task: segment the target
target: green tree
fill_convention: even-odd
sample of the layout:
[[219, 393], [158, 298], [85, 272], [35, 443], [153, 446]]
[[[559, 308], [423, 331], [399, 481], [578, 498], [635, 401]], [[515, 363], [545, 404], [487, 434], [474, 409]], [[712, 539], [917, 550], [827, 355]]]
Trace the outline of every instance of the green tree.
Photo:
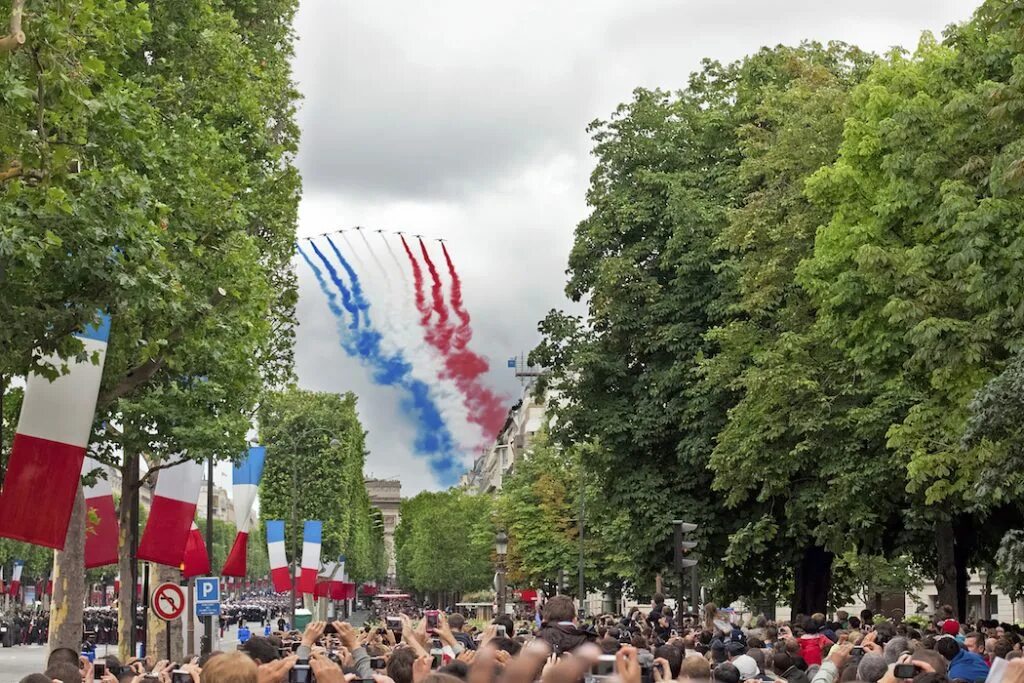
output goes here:
[[423, 492], [401, 504], [400, 521], [395, 533], [396, 556], [400, 584], [421, 593], [433, 593], [439, 603], [445, 595], [483, 589], [491, 585], [495, 567], [493, 557], [496, 528], [493, 519], [493, 500], [487, 496], [466, 494], [458, 489], [444, 492]]
[[260, 513], [262, 523], [271, 518], [285, 520], [287, 549], [292, 562], [300, 559], [304, 520], [323, 521], [322, 558], [350, 557], [349, 573], [362, 579], [368, 568], [369, 540], [369, 505], [362, 474], [364, 462], [365, 434], [356, 412], [356, 397], [351, 393], [343, 395], [305, 391], [293, 387], [266, 396], [259, 409], [260, 442], [266, 446], [267, 452], [264, 472], [260, 485]]

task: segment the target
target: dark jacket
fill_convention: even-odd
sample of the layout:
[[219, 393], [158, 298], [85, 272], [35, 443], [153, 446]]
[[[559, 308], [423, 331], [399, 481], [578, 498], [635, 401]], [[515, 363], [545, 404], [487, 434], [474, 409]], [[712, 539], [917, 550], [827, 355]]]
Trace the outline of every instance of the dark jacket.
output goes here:
[[795, 666], [791, 666], [787, 671], [780, 676], [783, 679], [788, 683], [809, 683], [809, 680], [805, 672]]
[[582, 630], [571, 624], [552, 624], [544, 623], [537, 633], [537, 637], [547, 642], [556, 653], [569, 652], [588, 642], [594, 642], [595, 638], [594, 634]]
[[476, 644], [473, 638], [470, 634], [459, 631], [453, 633], [454, 638], [468, 650], [476, 650]]
[[949, 664], [948, 673], [949, 680], [961, 679], [969, 681], [983, 680], [988, 676], [989, 668], [981, 656], [963, 649], [961, 649]]

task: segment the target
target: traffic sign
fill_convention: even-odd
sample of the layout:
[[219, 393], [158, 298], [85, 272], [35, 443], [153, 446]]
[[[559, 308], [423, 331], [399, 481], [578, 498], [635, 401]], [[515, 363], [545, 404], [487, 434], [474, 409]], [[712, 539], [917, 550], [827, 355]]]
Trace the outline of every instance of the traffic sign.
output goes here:
[[156, 587], [152, 594], [151, 605], [153, 612], [160, 618], [167, 621], [179, 618], [185, 609], [186, 601], [184, 593], [178, 585], [173, 583], [163, 583]]
[[196, 616], [200, 617], [211, 616], [219, 616], [221, 611], [221, 606], [219, 602], [196, 602]]
[[195, 579], [195, 599], [197, 603], [219, 603], [220, 599], [219, 595], [220, 581], [218, 577], [204, 577]]

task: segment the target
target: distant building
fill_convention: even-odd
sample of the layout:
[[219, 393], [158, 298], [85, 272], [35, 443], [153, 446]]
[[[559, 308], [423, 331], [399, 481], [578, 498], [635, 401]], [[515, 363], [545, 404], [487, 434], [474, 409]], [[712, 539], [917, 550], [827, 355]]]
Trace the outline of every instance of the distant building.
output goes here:
[[478, 456], [470, 470], [461, 477], [460, 486], [473, 493], [494, 493], [501, 490], [504, 478], [513, 470], [516, 462], [525, 457], [536, 434], [543, 426], [546, 418], [546, 399], [538, 400], [534, 394], [534, 386], [525, 387], [521, 398], [511, 409], [493, 445]]
[[[235, 514], [233, 503], [229, 497], [227, 491], [222, 487], [215, 484], [213, 488], [213, 519], [223, 521], [235, 526]], [[207, 516], [207, 482], [204, 478], [197, 501], [197, 516], [204, 518]]]
[[394, 541], [394, 533], [400, 518], [401, 490], [401, 482], [397, 479], [382, 479], [366, 478], [365, 483], [371, 506], [380, 510], [384, 524], [383, 534], [385, 547], [388, 558], [388, 584], [393, 584], [396, 577], [396, 563]]

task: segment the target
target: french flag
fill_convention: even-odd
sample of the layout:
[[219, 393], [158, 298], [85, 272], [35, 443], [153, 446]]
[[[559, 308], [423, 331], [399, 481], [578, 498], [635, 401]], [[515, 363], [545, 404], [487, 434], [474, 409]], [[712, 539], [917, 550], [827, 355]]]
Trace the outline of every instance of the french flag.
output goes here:
[[[99, 322], [76, 336], [83, 345], [85, 356], [82, 361], [66, 360], [70, 371], [51, 382], [35, 372], [28, 375], [21, 411], [0, 496], [0, 536], [57, 549], [63, 549], [92, 427], [110, 330], [110, 317], [99, 313]], [[63, 362], [55, 356], [47, 360], [59, 368]], [[98, 364], [91, 363], [93, 354], [98, 355]], [[46, 496], [41, 505], [40, 495]]]
[[209, 574], [211, 567], [210, 561], [204, 539], [198, 526], [193, 520], [190, 530], [184, 553], [181, 569], [184, 578], [190, 578], [194, 576], [201, 576]]
[[20, 592], [22, 572], [24, 567], [24, 562], [21, 560], [15, 560], [12, 573], [12, 576], [9, 588], [9, 595], [16, 598]]
[[258, 493], [258, 487], [265, 461], [265, 446], [249, 447], [247, 457], [233, 469], [233, 498], [236, 526], [238, 532], [221, 573], [222, 575], [241, 577], [246, 575], [247, 565], [247, 545], [252, 508]]
[[203, 464], [189, 460], [160, 471], [158, 477], [150, 512], [144, 532], [138, 546], [137, 559], [175, 567], [181, 566], [197, 507], [197, 502], [203, 478]]
[[[88, 512], [86, 520], [85, 567], [88, 569], [118, 563], [118, 544], [119, 530], [111, 484], [107, 479], [97, 477], [95, 483], [85, 489], [84, 493], [86, 506]], [[102, 466], [95, 460], [86, 456], [82, 470], [83, 476]]]
[[302, 570], [297, 587], [297, 591], [304, 594], [315, 594], [316, 584], [320, 566], [320, 560], [322, 536], [322, 521], [305, 521], [304, 526], [302, 559], [301, 566]]
[[292, 586], [292, 578], [287, 560], [285, 546], [285, 526], [283, 520], [267, 520], [266, 525], [266, 535], [268, 546], [269, 561], [274, 591], [279, 593], [291, 590]]

